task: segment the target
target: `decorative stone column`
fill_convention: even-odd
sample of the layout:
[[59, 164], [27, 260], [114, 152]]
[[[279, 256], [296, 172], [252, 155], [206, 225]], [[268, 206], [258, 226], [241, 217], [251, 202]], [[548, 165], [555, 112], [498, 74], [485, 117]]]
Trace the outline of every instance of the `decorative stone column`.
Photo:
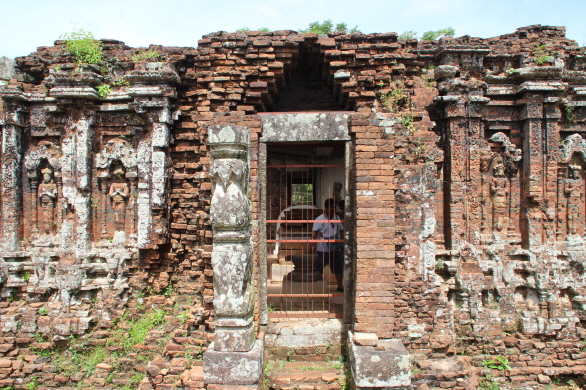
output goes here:
[[211, 162], [210, 173], [213, 190], [210, 214], [214, 235], [212, 262], [214, 273], [214, 308], [216, 316], [216, 328], [214, 341], [204, 355], [205, 383], [235, 385], [252, 385], [258, 383], [263, 369], [263, 340], [256, 340], [253, 320], [255, 295], [253, 283], [253, 250], [250, 242], [251, 226], [251, 204], [248, 186], [249, 180], [248, 150], [249, 146], [249, 130], [244, 127], [226, 125], [209, 127], [209, 142], [211, 146]]
[[74, 252], [77, 256], [82, 257], [88, 253], [91, 247], [90, 238], [90, 227], [91, 210], [90, 206], [91, 190], [90, 184], [91, 180], [91, 143], [92, 131], [91, 127], [96, 114], [92, 111], [88, 111], [69, 123], [66, 129], [67, 134], [62, 143], [63, 157], [62, 171], [63, 185], [63, 196], [65, 200], [66, 210], [70, 214], [75, 210], [75, 216], [66, 216], [63, 221], [61, 234], [62, 238], [62, 252]]
[[2, 239], [0, 245], [6, 253], [20, 250], [20, 226], [22, 206], [21, 191], [21, 159], [22, 155], [21, 134], [21, 129], [18, 112], [14, 112], [11, 116], [13, 121], [8, 121], [2, 130], [2, 157], [1, 161], [2, 185], [2, 207], [1, 211], [2, 231], [1, 235]]

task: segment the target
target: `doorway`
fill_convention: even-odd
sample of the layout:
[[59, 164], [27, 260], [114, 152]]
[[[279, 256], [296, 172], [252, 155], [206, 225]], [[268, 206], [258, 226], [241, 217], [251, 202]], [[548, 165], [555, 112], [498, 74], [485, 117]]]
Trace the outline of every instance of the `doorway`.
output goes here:
[[[316, 143], [274, 143], [266, 145], [266, 222], [267, 310], [269, 318], [343, 318], [344, 308], [344, 294], [338, 283], [344, 272], [344, 237], [341, 231], [344, 226], [346, 188], [346, 142], [320, 142]], [[328, 223], [328, 231], [336, 234], [320, 235], [318, 226]], [[325, 249], [335, 254], [320, 259], [317, 252]], [[325, 213], [324, 206], [329, 198], [329, 207], [331, 211]]]

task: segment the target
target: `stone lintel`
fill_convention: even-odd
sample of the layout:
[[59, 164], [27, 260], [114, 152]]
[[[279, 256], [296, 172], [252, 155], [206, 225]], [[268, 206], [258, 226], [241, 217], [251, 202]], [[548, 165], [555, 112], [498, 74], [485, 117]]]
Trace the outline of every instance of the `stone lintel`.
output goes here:
[[379, 339], [376, 347], [364, 345], [356, 345], [351, 332], [349, 333], [350, 347], [350, 359], [352, 372], [356, 388], [400, 388], [411, 385], [411, 375], [409, 354], [401, 341], [396, 339]]
[[208, 130], [209, 141], [210, 145], [236, 145], [249, 146], [249, 129], [245, 127], [228, 124], [229, 125], [224, 125], [210, 126]]
[[226, 352], [215, 350], [215, 342], [212, 342], [204, 354], [204, 381], [208, 384], [239, 385], [254, 385], [259, 383], [263, 371], [264, 363], [264, 341], [257, 339], [254, 344], [253, 348], [247, 352]]
[[350, 114], [346, 113], [326, 112], [328, 113], [277, 114], [264, 114], [260, 115], [262, 122], [263, 133], [260, 142], [283, 142], [306, 141], [318, 141], [349, 140], [348, 131], [348, 121]]

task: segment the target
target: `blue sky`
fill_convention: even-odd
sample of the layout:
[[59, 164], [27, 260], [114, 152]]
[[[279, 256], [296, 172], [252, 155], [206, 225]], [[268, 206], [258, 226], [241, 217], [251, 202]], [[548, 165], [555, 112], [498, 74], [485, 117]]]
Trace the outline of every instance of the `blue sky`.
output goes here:
[[298, 30], [306, 27], [311, 22], [331, 19], [335, 22], [345, 22], [351, 27], [356, 25], [365, 33], [394, 31], [399, 33], [410, 30], [420, 33], [450, 26], [456, 29], [456, 35], [491, 37], [511, 32], [516, 28], [534, 24], [567, 26], [567, 36], [586, 46], [586, 0], [351, 0], [160, 0], [0, 0], [0, 56], [13, 57], [27, 55], [38, 47], [51, 45], [60, 35], [78, 28], [93, 32], [96, 37], [117, 39], [136, 47], [158, 44], [170, 46], [195, 46], [202, 35], [220, 30], [233, 31], [242, 27]]

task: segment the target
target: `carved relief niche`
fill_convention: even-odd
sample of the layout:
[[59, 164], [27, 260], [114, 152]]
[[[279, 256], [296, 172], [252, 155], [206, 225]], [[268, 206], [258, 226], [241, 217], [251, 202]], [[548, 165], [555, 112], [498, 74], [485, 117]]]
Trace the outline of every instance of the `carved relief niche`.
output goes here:
[[99, 237], [110, 240], [115, 238], [123, 242], [136, 233], [136, 193], [138, 177], [137, 166], [137, 153], [127, 140], [119, 138], [110, 139], [95, 158], [95, 165], [97, 172], [96, 190], [91, 200], [91, 205], [96, 215], [99, 226]]
[[584, 236], [585, 232], [585, 186], [584, 171], [586, 168], [586, 141], [578, 134], [572, 134], [562, 141], [558, 173], [558, 201], [557, 210], [558, 214], [557, 223], [557, 232], [558, 238], [562, 238], [573, 236]]
[[506, 134], [499, 132], [488, 139], [492, 144], [490, 149], [485, 150], [481, 158], [482, 192], [482, 198], [484, 203], [481, 229], [484, 242], [505, 241], [512, 243], [518, 243], [520, 239], [518, 223], [520, 210], [518, 197], [519, 183], [519, 173], [518, 164], [522, 157], [521, 150], [517, 149]]
[[62, 197], [61, 152], [61, 148], [50, 141], [45, 140], [39, 142], [29, 150], [25, 157], [24, 161], [31, 190], [29, 194], [28, 202], [30, 206], [30, 223], [26, 223], [30, 228], [33, 237], [44, 236], [52, 237], [58, 233], [61, 225], [62, 219], [60, 201]]

